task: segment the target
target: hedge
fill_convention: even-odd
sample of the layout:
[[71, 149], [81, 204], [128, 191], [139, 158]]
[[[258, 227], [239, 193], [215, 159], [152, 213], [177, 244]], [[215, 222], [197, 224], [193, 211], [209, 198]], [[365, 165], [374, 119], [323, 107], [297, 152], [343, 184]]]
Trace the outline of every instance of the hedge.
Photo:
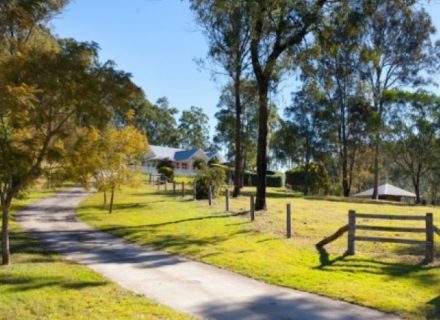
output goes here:
[[[266, 175], [266, 185], [269, 187], [282, 187], [283, 185], [283, 176], [279, 174], [276, 174], [272, 175]], [[247, 186], [256, 186], [257, 177], [257, 173], [245, 172], [244, 177], [244, 185]]]

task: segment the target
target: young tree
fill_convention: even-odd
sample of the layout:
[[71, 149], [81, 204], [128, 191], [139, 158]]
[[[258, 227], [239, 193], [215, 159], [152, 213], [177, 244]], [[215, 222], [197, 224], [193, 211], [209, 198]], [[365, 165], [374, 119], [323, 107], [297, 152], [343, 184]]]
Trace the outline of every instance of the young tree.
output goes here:
[[109, 213], [112, 213], [113, 209], [115, 190], [119, 189], [122, 185], [129, 184], [135, 184], [136, 180], [136, 174], [129, 166], [135, 164], [146, 152], [148, 145], [146, 137], [138, 130], [134, 126], [129, 126], [121, 129], [117, 129], [113, 127], [109, 127], [102, 132], [101, 138], [98, 147], [100, 159], [94, 172], [94, 176], [98, 188], [104, 191], [110, 191]]
[[250, 48], [253, 71], [258, 85], [259, 107], [259, 114], [257, 164], [257, 187], [256, 210], [263, 210], [266, 206], [266, 185], [267, 155], [269, 106], [268, 97], [270, 87], [276, 79], [278, 73], [284, 66], [279, 62], [289, 53], [295, 54], [311, 29], [320, 18], [322, 8], [327, 1], [323, 0], [309, 1], [300, 1], [278, 0], [274, 1], [258, 0], [250, 0], [245, 2], [247, 11], [250, 16], [251, 32], [251, 41]]
[[374, 164], [374, 187], [373, 198], [378, 199], [380, 145], [383, 128], [384, 109], [384, 94], [387, 90], [403, 85], [411, 85], [416, 86], [426, 82], [421, 75], [422, 70], [424, 73], [435, 72], [438, 65], [438, 60], [440, 43], [433, 43], [431, 38], [435, 31], [430, 15], [414, 1], [386, 0], [379, 1], [366, 1], [362, 3], [365, 21], [365, 29], [362, 34], [363, 38], [361, 43], [362, 49], [362, 57], [359, 65], [368, 84], [368, 90], [374, 111], [373, 119], [375, 128], [372, 139], [375, 147]]
[[241, 183], [243, 174], [242, 169], [243, 157], [243, 153], [242, 116], [245, 111], [245, 107], [242, 98], [242, 83], [249, 65], [249, 51], [250, 33], [249, 16], [244, 5], [244, 1], [228, 0], [193, 0], [191, 8], [195, 11], [198, 22], [202, 26], [208, 40], [209, 48], [209, 58], [221, 67], [231, 80], [231, 87], [234, 100], [233, 102], [234, 110], [233, 118], [234, 122], [233, 134], [235, 163], [234, 176], [234, 184], [233, 197], [237, 197], [240, 193]]
[[180, 146], [187, 149], [194, 148], [205, 150], [209, 147], [209, 130], [208, 123], [209, 119], [207, 115], [205, 114], [201, 108], [192, 106], [189, 110], [183, 111], [181, 116], [179, 120], [178, 130], [180, 135]]

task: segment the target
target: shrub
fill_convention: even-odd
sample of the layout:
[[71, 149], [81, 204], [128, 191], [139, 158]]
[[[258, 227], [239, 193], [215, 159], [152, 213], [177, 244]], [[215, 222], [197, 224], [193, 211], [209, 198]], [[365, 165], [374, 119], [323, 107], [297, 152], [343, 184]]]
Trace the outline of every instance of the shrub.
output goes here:
[[[326, 169], [322, 163], [310, 163], [309, 168], [308, 176], [309, 188], [309, 192], [313, 194], [328, 194], [331, 183], [328, 173]], [[293, 190], [304, 191], [305, 179], [305, 169], [304, 165], [295, 168], [290, 170], [286, 172], [286, 184], [291, 185]]]
[[199, 170], [203, 170], [207, 165], [206, 161], [203, 159], [196, 159], [193, 164], [193, 168]]
[[164, 166], [162, 167], [160, 167], [158, 171], [159, 173], [164, 175], [169, 179], [173, 179], [174, 177], [174, 173], [173, 168]]
[[194, 180], [194, 182], [196, 185], [196, 199], [207, 199], [209, 192], [209, 186], [213, 187], [212, 188], [212, 195], [214, 199], [219, 193], [224, 184], [225, 178], [225, 174], [224, 169], [216, 167], [211, 167], [213, 168], [206, 167], [198, 174]]
[[156, 167], [158, 170], [163, 167], [167, 167], [173, 169], [174, 169], [175, 165], [171, 160], [161, 160], [157, 165]]
[[208, 161], [208, 165], [211, 166], [209, 167], [220, 164], [217, 158], [213, 157], [215, 158], [213, 158]]
[[[266, 185], [269, 187], [282, 187], [283, 185], [283, 176], [280, 174], [271, 171], [275, 174], [271, 175], [266, 175]], [[257, 174], [252, 172], [245, 172], [244, 177], [244, 185], [247, 186], [256, 186], [257, 176]]]

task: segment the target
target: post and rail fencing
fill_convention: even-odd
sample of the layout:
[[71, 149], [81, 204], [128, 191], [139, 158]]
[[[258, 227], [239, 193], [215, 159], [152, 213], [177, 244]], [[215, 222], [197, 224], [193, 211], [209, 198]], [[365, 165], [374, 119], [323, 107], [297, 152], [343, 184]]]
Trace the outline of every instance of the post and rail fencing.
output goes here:
[[[345, 255], [354, 255], [356, 251], [356, 241], [367, 242], [372, 242], [393, 243], [415, 245], [424, 245], [425, 249], [425, 256], [424, 263], [432, 263], [435, 257], [434, 244], [434, 233], [440, 236], [440, 229], [433, 224], [433, 213], [427, 213], [424, 215], [398, 215], [357, 213], [353, 210], [349, 210], [348, 215], [348, 224], [342, 227], [335, 233], [316, 244], [317, 249], [321, 249], [329, 243], [339, 238], [348, 231], [347, 251]], [[356, 236], [356, 230], [369, 231], [386, 232], [421, 233], [425, 234], [425, 240], [420, 240], [400, 238], [363, 236]], [[399, 221], [424, 221], [424, 227], [406, 227], [380, 226], [363, 224], [358, 223], [359, 219]]]

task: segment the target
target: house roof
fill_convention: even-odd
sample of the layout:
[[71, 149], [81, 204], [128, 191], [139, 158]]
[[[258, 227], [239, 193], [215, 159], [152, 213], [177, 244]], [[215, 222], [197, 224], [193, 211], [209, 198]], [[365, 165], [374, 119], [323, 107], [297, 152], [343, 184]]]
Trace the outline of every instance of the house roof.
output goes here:
[[223, 157], [220, 153], [216, 151], [211, 151], [213, 152], [206, 152], [206, 154], [209, 160], [210, 160], [215, 157], [217, 157], [217, 159], [218, 159], [220, 163], [222, 163], [226, 162]]
[[175, 153], [178, 152], [183, 151], [183, 149], [173, 148], [158, 146], [150, 145], [148, 154], [146, 155], [146, 159], [151, 160], [164, 160], [168, 159], [170, 160], [174, 160]]
[[189, 149], [191, 150], [187, 150], [177, 151], [174, 156], [174, 160], [177, 161], [182, 161], [187, 160], [189, 159], [199, 151], [199, 149]]
[[[386, 184], [380, 185], [378, 188], [378, 192], [379, 196], [389, 195], [392, 196], [397, 196], [415, 198], [416, 196], [415, 194], [397, 187], [387, 183]], [[355, 193], [354, 197], [371, 197], [373, 194], [374, 189], [372, 188], [356, 194]]]
[[217, 152], [209, 152], [205, 153], [203, 150], [195, 148], [187, 150], [176, 148], [164, 147], [160, 146], [150, 145], [149, 150], [145, 157], [146, 160], [160, 160], [183, 161], [188, 160], [192, 157], [198, 153], [203, 157], [208, 160], [216, 156], [222, 164], [224, 161], [223, 157]]

